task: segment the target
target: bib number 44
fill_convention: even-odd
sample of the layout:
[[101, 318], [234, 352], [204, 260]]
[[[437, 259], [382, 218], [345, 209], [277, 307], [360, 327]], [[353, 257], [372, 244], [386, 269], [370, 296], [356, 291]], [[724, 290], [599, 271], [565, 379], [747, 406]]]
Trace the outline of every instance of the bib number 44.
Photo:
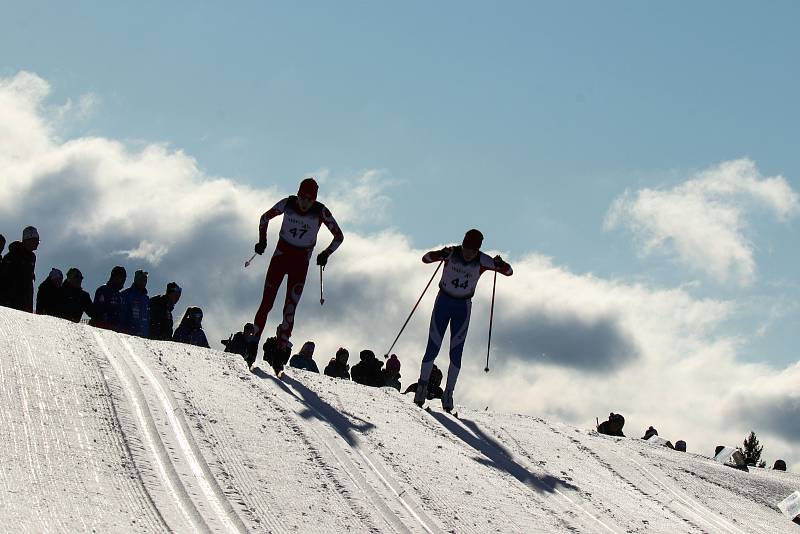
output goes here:
[[469, 286], [469, 280], [465, 280], [462, 282], [457, 278], [452, 280], [451, 281], [450, 283], [454, 288], [459, 289], [467, 289]]

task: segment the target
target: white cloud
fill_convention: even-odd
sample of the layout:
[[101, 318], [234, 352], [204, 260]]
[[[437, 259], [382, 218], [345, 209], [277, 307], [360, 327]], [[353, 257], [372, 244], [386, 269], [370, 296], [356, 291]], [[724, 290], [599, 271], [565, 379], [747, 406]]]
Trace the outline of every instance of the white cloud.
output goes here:
[[141, 259], [153, 265], [158, 265], [161, 261], [161, 260], [169, 251], [168, 247], [158, 244], [143, 240], [139, 244], [135, 249], [118, 251], [115, 254], [123, 255], [129, 259]]
[[[628, 435], [636, 435], [652, 423], [669, 439], [687, 439], [691, 450], [708, 453], [717, 442], [738, 443], [752, 427], [761, 435], [769, 459], [778, 454], [800, 460], [800, 447], [771, 423], [759, 428], [758, 411], [737, 410], [743, 400], [768, 390], [770, 403], [784, 412], [794, 407], [797, 369], [776, 370], [760, 364], [741, 364], [736, 358], [740, 340], [719, 335], [719, 327], [738, 309], [734, 302], [694, 299], [686, 288], [667, 289], [573, 273], [543, 255], [518, 253], [513, 278], [499, 277], [491, 374], [483, 374], [491, 283], [484, 279], [476, 297], [456, 402], [563, 419], [588, 427], [612, 409], [626, 414]], [[42, 236], [37, 273], [42, 276], [52, 267], [80, 266], [89, 290], [103, 283], [124, 250], [128, 270], [150, 267], [150, 292], [161, 292], [168, 281], [175, 280], [185, 289], [177, 314], [190, 304], [204, 307], [207, 333], [213, 344], [252, 319], [260, 297], [268, 256], [244, 270], [243, 263], [251, 254], [260, 214], [290, 191], [247, 187], [227, 179], [205, 175], [191, 156], [158, 143], [134, 147], [98, 136], [59, 141], [43, 106], [50, 86], [33, 74], [23, 73], [0, 82], [0, 168], [4, 169], [0, 200], [0, 231], [12, 236], [28, 223], [37, 225]], [[409, 239], [397, 231], [358, 232], [352, 227], [376, 220], [389, 209], [385, 173], [370, 170], [359, 177], [336, 181], [323, 172], [320, 199], [328, 202], [347, 233], [345, 242], [326, 268], [326, 304], [318, 305], [318, 271], [311, 269], [304, 298], [298, 309], [294, 341], [316, 340], [318, 362], [324, 365], [337, 346], [385, 352], [435, 267], [419, 262], [424, 251], [412, 248]], [[412, 383], [424, 350], [435, 286], [426, 297], [395, 350], [403, 362], [403, 384]], [[737, 178], [737, 191], [755, 189], [771, 210], [790, 216], [795, 206], [756, 179], [749, 189]], [[725, 188], [726, 181], [698, 179], [708, 188]], [[281, 316], [278, 305], [269, 318], [268, 329], [273, 329]], [[330, 238], [323, 228], [319, 242], [324, 247]], [[278, 225], [271, 225], [271, 245]], [[444, 352], [438, 362], [447, 366]]]
[[696, 271], [704, 273], [722, 282], [734, 281], [741, 285], [749, 285], [756, 278], [756, 265], [754, 247], [748, 236], [748, 216], [758, 207], [766, 209], [781, 221], [786, 221], [800, 211], [798, 195], [783, 176], [762, 177], [752, 160], [742, 159], [726, 162], [697, 174], [689, 180], [671, 189], [643, 189], [633, 193], [628, 191], [614, 201], [606, 217], [605, 225], [608, 230], [625, 225], [640, 241], [642, 253], [646, 255], [658, 251], [674, 255], [681, 263]]

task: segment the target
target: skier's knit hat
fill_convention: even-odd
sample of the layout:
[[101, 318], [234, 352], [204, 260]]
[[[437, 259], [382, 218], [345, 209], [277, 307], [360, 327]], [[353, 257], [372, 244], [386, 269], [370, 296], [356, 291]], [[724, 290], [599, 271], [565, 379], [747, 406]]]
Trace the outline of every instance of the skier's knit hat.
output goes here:
[[319, 187], [316, 181], [312, 178], [305, 178], [301, 183], [299, 187], [297, 196], [300, 197], [307, 198], [316, 201]]
[[387, 370], [399, 372], [401, 367], [401, 363], [395, 354], [392, 354], [387, 362], [385, 366]]
[[39, 239], [40, 237], [38, 232], [36, 228], [32, 226], [27, 226], [29, 227], [24, 228], [22, 236], [23, 241], [30, 239]]
[[462, 247], [468, 249], [477, 250], [481, 247], [483, 239], [483, 234], [479, 230], [475, 229], [470, 229], [465, 235], [462, 243]]

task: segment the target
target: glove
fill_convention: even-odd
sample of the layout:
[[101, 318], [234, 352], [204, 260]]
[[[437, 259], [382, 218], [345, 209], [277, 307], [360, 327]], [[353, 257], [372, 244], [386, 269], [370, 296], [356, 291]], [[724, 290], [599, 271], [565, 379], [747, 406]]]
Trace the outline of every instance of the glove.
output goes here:
[[322, 252], [318, 254], [316, 262], [318, 266], [326, 266], [327, 263], [331, 253], [327, 251], [322, 251]]
[[267, 243], [264, 241], [265, 242], [260, 242], [255, 245], [254, 250], [256, 254], [262, 255], [264, 252], [266, 248]]
[[493, 258], [495, 268], [500, 269], [504, 269], [508, 264], [504, 261], [500, 255], [498, 255]]
[[453, 247], [445, 247], [436, 252], [437, 255], [440, 260], [444, 260], [448, 259], [451, 255], [453, 251]]

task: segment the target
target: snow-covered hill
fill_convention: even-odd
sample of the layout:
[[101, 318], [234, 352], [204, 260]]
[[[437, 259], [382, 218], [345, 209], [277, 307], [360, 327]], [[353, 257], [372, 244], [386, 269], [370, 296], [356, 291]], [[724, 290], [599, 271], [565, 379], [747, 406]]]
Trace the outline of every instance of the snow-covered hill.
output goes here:
[[774, 505], [800, 486], [800, 476], [758, 469], [745, 474], [702, 457], [655, 447], [636, 439], [614, 439], [590, 431], [532, 417], [460, 410], [460, 420], [437, 411], [427, 414], [394, 390], [370, 388], [290, 369], [282, 382], [267, 372], [248, 373], [242, 360], [219, 352], [165, 342], [152, 342], [0, 307], [0, 529], [4, 532], [350, 532], [521, 533], [544, 532], [716, 532], [731, 533], [800, 532]]

